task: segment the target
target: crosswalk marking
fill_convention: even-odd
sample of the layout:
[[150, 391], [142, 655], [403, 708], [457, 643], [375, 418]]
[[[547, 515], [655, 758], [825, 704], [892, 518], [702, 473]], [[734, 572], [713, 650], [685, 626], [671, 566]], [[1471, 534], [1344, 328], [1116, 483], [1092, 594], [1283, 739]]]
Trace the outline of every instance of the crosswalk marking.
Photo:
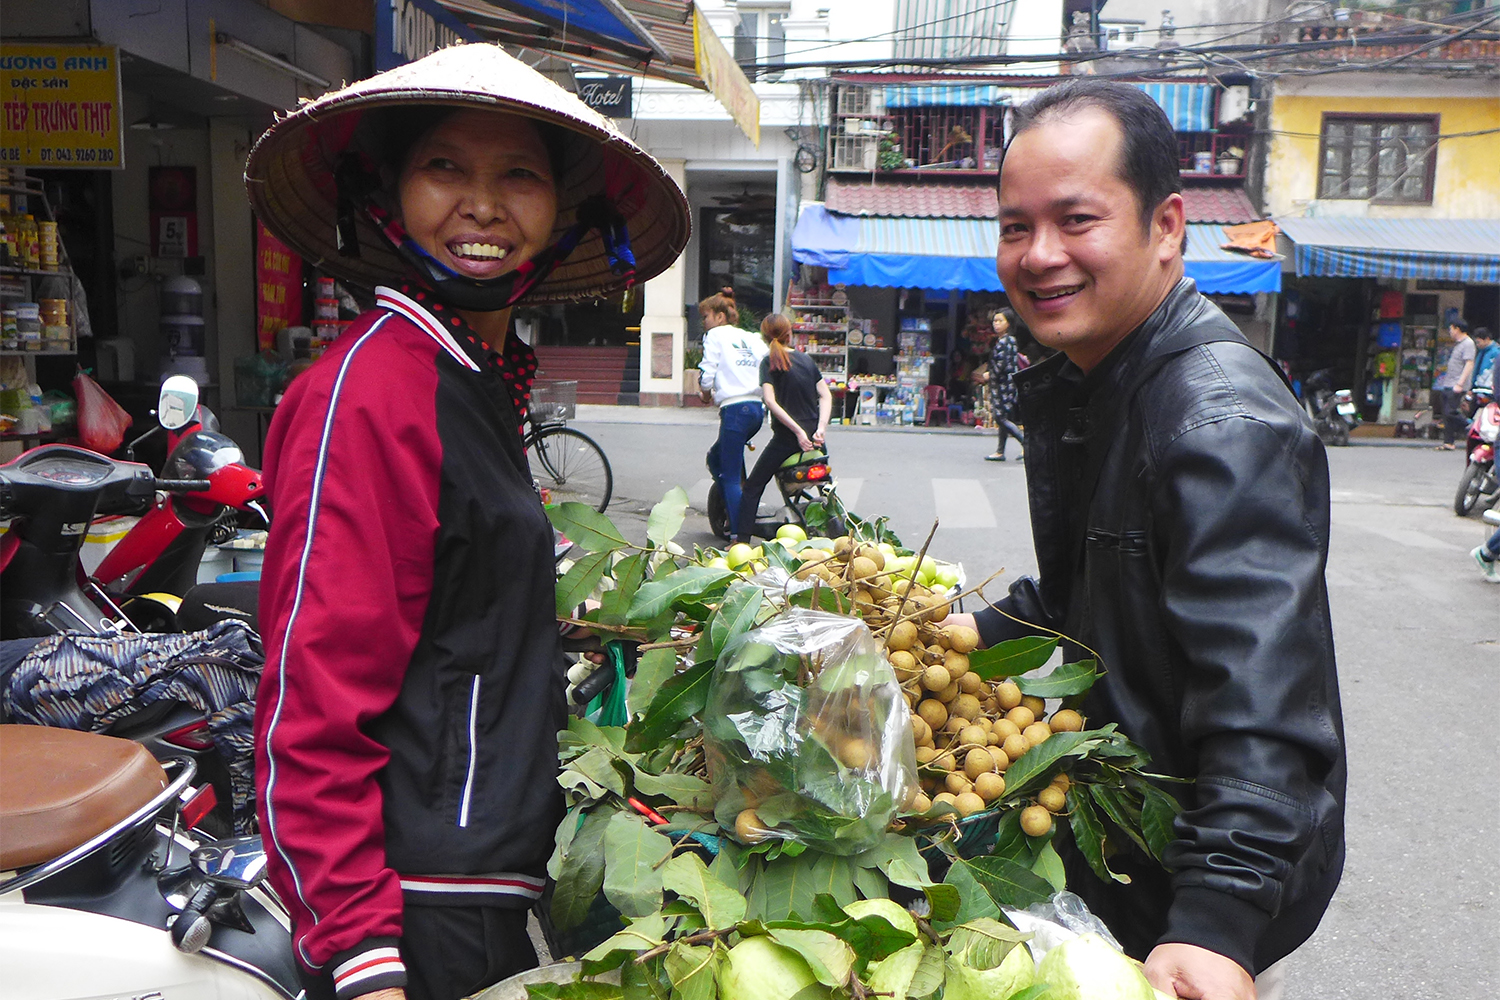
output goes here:
[[993, 528], [997, 526], [995, 514], [980, 482], [975, 479], [935, 479], [931, 483], [937, 517], [941, 528]]

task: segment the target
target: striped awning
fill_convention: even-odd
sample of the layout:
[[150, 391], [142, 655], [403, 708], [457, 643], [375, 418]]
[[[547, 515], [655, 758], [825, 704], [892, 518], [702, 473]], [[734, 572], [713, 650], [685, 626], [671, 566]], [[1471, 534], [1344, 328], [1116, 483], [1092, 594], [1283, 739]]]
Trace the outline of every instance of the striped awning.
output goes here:
[[1276, 222], [1295, 246], [1295, 266], [1298, 276], [1413, 278], [1480, 284], [1500, 284], [1500, 219], [1379, 219], [1348, 217], [1276, 218]]
[[887, 85], [884, 90], [886, 108], [907, 108], [949, 106], [998, 106], [1012, 103], [1018, 93], [1021, 100], [1039, 91], [991, 85], [929, 84]]
[[1213, 89], [1210, 85], [1201, 83], [1137, 83], [1138, 87], [1144, 91], [1161, 106], [1177, 132], [1199, 132], [1210, 131], [1213, 127]]

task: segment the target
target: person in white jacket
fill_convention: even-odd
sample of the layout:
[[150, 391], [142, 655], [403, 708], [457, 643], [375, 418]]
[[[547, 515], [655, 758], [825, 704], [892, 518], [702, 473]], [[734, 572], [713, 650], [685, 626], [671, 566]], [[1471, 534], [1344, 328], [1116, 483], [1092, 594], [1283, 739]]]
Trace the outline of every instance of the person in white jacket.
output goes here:
[[710, 472], [721, 487], [731, 528], [738, 523], [742, 492], [744, 448], [761, 428], [765, 415], [759, 378], [760, 362], [769, 352], [760, 335], [736, 328], [738, 313], [732, 288], [726, 288], [698, 303], [705, 331], [703, 356], [700, 366], [700, 391], [704, 402], [713, 402], [719, 407], [720, 427], [718, 438], [708, 455]]

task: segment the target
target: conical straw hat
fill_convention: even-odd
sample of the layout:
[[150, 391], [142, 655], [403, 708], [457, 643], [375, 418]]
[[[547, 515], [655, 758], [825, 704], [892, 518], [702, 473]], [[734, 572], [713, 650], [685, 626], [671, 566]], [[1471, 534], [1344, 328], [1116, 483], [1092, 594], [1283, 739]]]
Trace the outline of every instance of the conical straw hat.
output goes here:
[[[560, 127], [569, 140], [558, 165], [558, 215], [552, 237], [554, 241], [574, 223], [577, 206], [592, 195], [605, 194], [625, 218], [636, 260], [635, 282], [643, 282], [668, 268], [684, 249], [690, 234], [690, 216], [683, 192], [660, 164], [596, 111], [495, 45], [476, 43], [447, 47], [415, 62], [379, 74], [309, 102], [280, 120], [259, 139], [246, 162], [246, 183], [254, 211], [272, 233], [319, 269], [366, 287], [406, 281], [410, 271], [363, 212], [359, 213], [359, 257], [341, 256], [336, 243], [337, 194], [334, 171], [340, 156], [358, 139], [360, 121], [368, 111], [398, 106], [431, 105], [488, 109], [528, 117]], [[624, 289], [626, 281], [611, 271], [599, 233], [591, 230], [575, 249], [525, 301], [554, 302], [606, 296]]]

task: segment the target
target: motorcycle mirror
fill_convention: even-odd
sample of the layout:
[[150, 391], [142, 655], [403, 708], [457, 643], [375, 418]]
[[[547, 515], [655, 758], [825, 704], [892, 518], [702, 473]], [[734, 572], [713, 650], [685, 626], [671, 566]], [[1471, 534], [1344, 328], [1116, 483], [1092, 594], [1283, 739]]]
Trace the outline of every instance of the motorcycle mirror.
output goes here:
[[167, 378], [161, 386], [157, 410], [158, 423], [167, 430], [177, 430], [189, 424], [194, 418], [198, 407], [199, 391], [197, 383], [190, 377], [183, 375], [174, 375]]
[[190, 855], [192, 866], [206, 879], [215, 885], [237, 890], [249, 890], [266, 879], [266, 857], [260, 836], [251, 836], [227, 839], [198, 847]]

